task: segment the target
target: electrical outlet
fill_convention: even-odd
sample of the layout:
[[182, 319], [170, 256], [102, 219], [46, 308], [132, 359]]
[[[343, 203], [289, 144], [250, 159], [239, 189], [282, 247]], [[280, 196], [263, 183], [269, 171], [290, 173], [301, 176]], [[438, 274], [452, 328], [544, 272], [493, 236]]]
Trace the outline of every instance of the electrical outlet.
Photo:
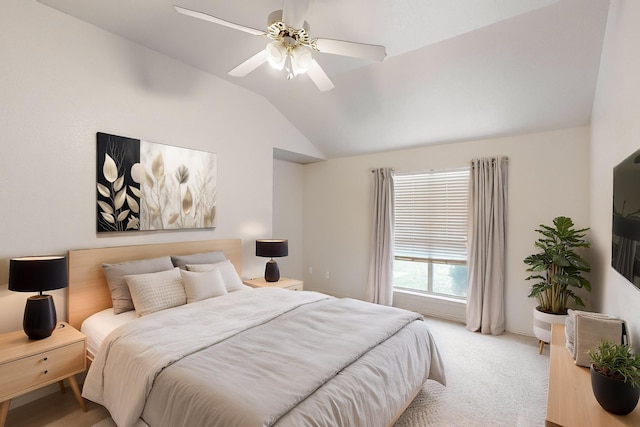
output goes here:
[[313, 275], [313, 269], [314, 268], [310, 267], [308, 269], [309, 274], [312, 275]]
[[328, 271], [325, 273], [325, 278], [328, 279], [330, 278], [330, 275]]

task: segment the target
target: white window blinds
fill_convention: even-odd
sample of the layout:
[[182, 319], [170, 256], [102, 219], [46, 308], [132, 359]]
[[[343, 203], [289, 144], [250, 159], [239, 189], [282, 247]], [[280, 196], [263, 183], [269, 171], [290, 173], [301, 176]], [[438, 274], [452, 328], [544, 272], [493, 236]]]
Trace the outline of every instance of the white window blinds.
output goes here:
[[397, 172], [394, 179], [395, 191], [395, 236], [394, 249], [396, 257], [415, 259], [421, 259], [438, 262], [465, 262], [467, 258], [467, 214], [469, 175], [469, 168], [401, 174]]

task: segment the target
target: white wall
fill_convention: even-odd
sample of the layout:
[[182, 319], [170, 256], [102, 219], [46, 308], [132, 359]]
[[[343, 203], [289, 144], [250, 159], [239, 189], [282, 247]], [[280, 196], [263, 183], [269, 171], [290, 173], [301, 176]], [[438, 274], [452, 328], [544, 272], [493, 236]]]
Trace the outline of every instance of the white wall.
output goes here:
[[303, 277], [303, 165], [287, 161], [273, 159], [273, 238], [285, 238], [289, 240], [289, 256], [277, 259], [280, 271], [282, 277], [302, 279]]
[[[0, 70], [0, 141], [2, 148], [0, 161], [0, 332], [20, 329], [26, 295], [7, 291], [9, 257], [39, 254], [64, 254], [69, 249], [219, 238], [243, 238], [244, 275], [248, 277], [262, 275], [265, 260], [254, 257], [254, 239], [272, 233], [273, 147], [317, 157], [324, 157], [290, 123], [263, 98], [235, 86], [54, 10], [34, 1], [3, 0], [0, 18], [0, 51], [3, 55]], [[206, 231], [136, 233], [114, 236], [97, 235], [95, 229], [96, 135], [98, 131], [218, 153], [218, 180], [217, 229]], [[66, 290], [53, 291], [60, 319], [66, 319]]]
[[598, 274], [598, 282], [602, 284], [595, 292], [598, 310], [617, 315], [627, 320], [636, 346], [640, 343], [640, 291], [615, 271], [611, 266], [611, 248], [613, 167], [640, 147], [640, 52], [637, 42], [640, 38], [640, 2], [633, 0], [612, 0], [610, 9], [592, 118], [591, 169], [591, 220], [595, 253], [594, 268]]
[[[501, 155], [509, 156], [509, 192], [506, 273], [506, 326], [509, 331], [531, 335], [533, 309], [536, 300], [527, 298], [530, 285], [523, 279], [527, 276], [522, 258], [536, 251], [533, 243], [538, 237], [534, 230], [541, 223], [550, 224], [555, 216], [571, 216], [578, 227], [589, 226], [589, 127], [511, 137], [434, 146], [337, 159], [304, 166], [304, 269], [305, 287], [339, 295], [360, 298], [364, 297], [368, 271], [368, 257], [370, 244], [371, 168], [388, 166], [400, 171], [415, 171], [466, 166], [471, 158]], [[313, 274], [308, 273], [311, 266]]]

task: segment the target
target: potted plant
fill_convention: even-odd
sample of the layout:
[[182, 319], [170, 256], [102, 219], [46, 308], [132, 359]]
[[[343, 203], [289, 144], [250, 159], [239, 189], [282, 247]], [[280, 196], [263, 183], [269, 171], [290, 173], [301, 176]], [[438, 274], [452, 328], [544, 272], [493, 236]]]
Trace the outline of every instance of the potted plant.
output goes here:
[[590, 264], [575, 249], [580, 248], [589, 248], [590, 244], [585, 238], [586, 232], [590, 228], [575, 229], [573, 221], [569, 217], [560, 216], [553, 219], [553, 226], [542, 225], [535, 231], [542, 235], [534, 244], [542, 251], [527, 257], [523, 260], [529, 267], [526, 271], [534, 273], [525, 279], [535, 281], [528, 296], [538, 299], [538, 305], [534, 310], [534, 332], [537, 338], [543, 343], [550, 342], [551, 323], [563, 323], [567, 315], [568, 304], [571, 300], [578, 306], [584, 306], [582, 299], [573, 291], [580, 288], [591, 291], [591, 283], [581, 274], [590, 271]]
[[592, 387], [595, 396], [600, 405], [609, 412], [619, 415], [627, 415], [635, 409], [640, 396], [640, 356], [632, 353], [631, 348], [627, 345], [617, 345], [605, 340], [599, 343], [596, 348], [587, 352], [593, 363], [590, 367]]

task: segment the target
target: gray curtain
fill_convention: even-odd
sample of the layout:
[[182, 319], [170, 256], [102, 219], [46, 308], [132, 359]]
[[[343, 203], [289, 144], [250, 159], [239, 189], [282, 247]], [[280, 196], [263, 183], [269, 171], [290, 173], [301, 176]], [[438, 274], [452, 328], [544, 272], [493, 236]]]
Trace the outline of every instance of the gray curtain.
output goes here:
[[505, 325], [504, 312], [504, 293], [507, 195], [507, 157], [500, 156], [493, 158], [474, 159], [471, 163], [469, 198], [469, 252], [467, 308], [466, 317], [467, 329], [487, 334], [499, 335], [504, 332]]
[[393, 238], [394, 198], [393, 171], [391, 168], [379, 168], [373, 170], [374, 181], [373, 214], [369, 275], [366, 296], [368, 301], [384, 305], [392, 305], [393, 293]]

